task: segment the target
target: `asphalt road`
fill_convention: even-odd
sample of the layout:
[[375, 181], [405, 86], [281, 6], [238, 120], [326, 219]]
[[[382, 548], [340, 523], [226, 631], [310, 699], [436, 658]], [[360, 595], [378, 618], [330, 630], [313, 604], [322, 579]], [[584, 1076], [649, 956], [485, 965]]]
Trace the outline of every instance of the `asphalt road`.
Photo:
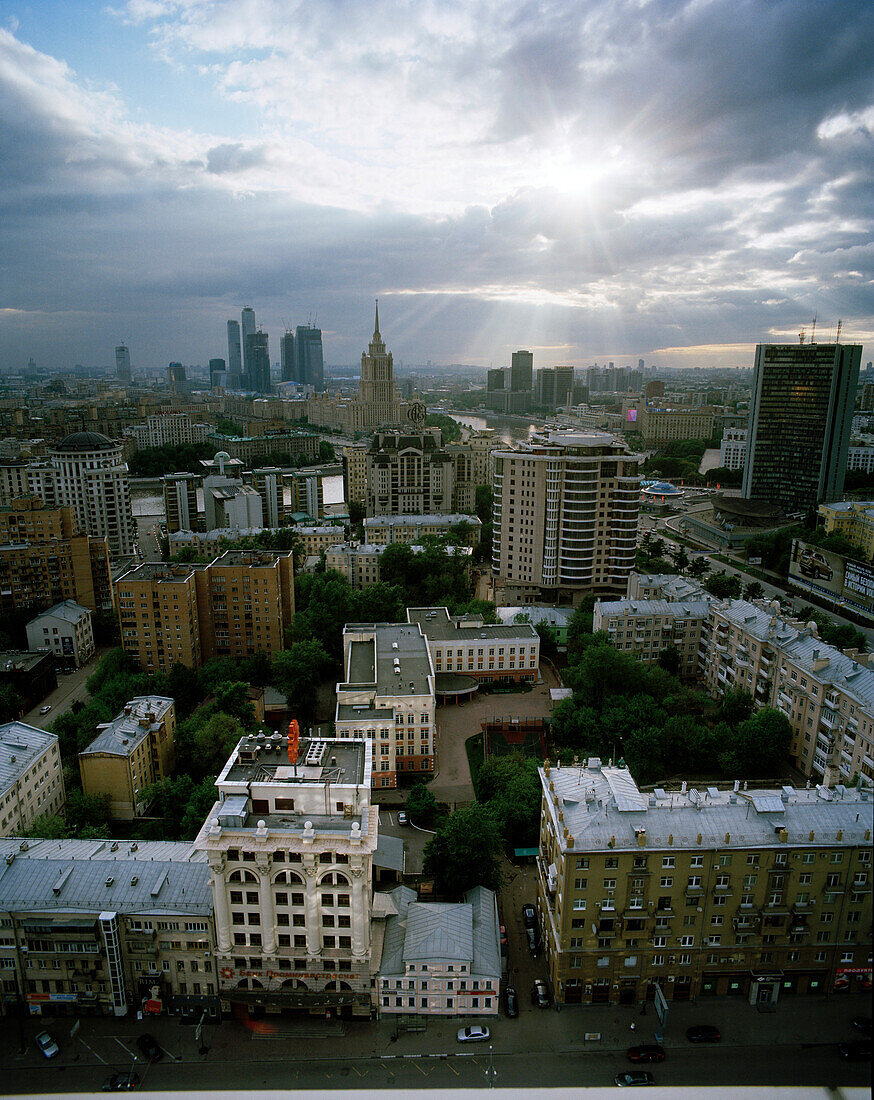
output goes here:
[[[86, 687], [87, 680], [95, 670], [98, 662], [109, 650], [105, 647], [97, 649], [95, 657], [86, 665], [70, 674], [57, 674], [58, 687], [21, 719], [26, 723], [40, 729], [48, 730], [55, 719], [70, 710], [74, 702], [86, 700], [88, 695]], [[46, 715], [40, 715], [40, 709], [45, 705], [50, 705], [51, 709]]]
[[[302, 1056], [275, 1057], [263, 1061], [217, 1060], [207, 1054], [194, 1061], [165, 1061], [149, 1066], [137, 1064], [142, 1089], [172, 1091], [305, 1088], [316, 1090], [341, 1089], [483, 1087], [488, 1084], [490, 1069], [488, 1044], [427, 1055], [313, 1059]], [[870, 1063], [846, 1063], [840, 1059], [833, 1046], [792, 1044], [783, 1046], [727, 1046], [688, 1048], [670, 1051], [666, 1062], [649, 1068], [659, 1086], [818, 1086], [826, 1088], [869, 1085]], [[539, 1052], [491, 1053], [492, 1082], [496, 1088], [612, 1086], [616, 1074], [632, 1067], [620, 1052], [568, 1049], [553, 1057]], [[70, 1065], [63, 1067], [47, 1064], [37, 1069], [6, 1065], [3, 1082], [6, 1094], [97, 1091], [107, 1075], [131, 1067], [121, 1052], [118, 1066]]]

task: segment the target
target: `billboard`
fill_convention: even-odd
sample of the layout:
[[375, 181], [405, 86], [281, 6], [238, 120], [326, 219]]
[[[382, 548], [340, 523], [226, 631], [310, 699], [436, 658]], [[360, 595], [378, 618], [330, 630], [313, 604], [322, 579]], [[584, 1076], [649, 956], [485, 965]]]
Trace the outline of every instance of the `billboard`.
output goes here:
[[816, 594], [832, 602], [836, 611], [843, 605], [870, 618], [874, 618], [874, 570], [870, 564], [858, 560], [845, 557], [799, 540], [793, 540], [789, 571], [789, 580], [796, 588]]
[[636, 423], [637, 419], [637, 408], [629, 408], [627, 411], [627, 421], [630, 423]]

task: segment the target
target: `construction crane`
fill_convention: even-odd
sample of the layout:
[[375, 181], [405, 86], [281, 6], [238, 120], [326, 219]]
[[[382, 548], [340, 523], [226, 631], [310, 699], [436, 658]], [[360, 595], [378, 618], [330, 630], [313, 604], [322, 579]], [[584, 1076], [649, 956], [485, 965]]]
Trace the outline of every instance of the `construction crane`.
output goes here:
[[837, 329], [835, 343], [838, 344], [840, 343], [840, 339], [842, 326], [842, 319], [839, 319], [837, 326]]
[[815, 333], [817, 317], [816, 313], [815, 313], [812, 320], [811, 334], [809, 343], [814, 344], [815, 342]]

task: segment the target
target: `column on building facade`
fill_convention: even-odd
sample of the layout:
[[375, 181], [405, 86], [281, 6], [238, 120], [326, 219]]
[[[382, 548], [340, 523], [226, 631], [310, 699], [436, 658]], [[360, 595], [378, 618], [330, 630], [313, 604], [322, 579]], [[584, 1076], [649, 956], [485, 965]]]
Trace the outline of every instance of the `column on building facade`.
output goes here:
[[364, 895], [364, 867], [350, 867], [352, 878], [352, 948], [354, 957], [363, 957], [367, 951], [367, 916]]
[[259, 902], [261, 919], [262, 939], [262, 953], [272, 956], [276, 951], [275, 915], [270, 876], [270, 866], [269, 855], [260, 853], [255, 861], [259, 876]]
[[304, 867], [306, 875], [306, 920], [307, 950], [310, 957], [318, 956], [321, 952], [321, 940], [320, 911], [316, 877], [318, 873], [318, 865], [313, 858], [311, 862], [305, 862]]
[[231, 943], [231, 921], [226, 882], [224, 876], [226, 864], [224, 855], [220, 853], [216, 855], [210, 854], [209, 864], [211, 873], [215, 908], [215, 916], [219, 953], [226, 953], [230, 951]]

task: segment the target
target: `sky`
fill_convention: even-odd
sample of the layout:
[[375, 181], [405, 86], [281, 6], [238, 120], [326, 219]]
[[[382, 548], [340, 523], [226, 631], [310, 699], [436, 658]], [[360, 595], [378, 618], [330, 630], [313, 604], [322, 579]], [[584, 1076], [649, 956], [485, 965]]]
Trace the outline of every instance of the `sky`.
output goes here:
[[274, 361], [284, 327], [312, 322], [322, 327], [326, 363], [355, 363], [371, 338], [374, 297], [380, 300], [380, 328], [396, 361], [506, 366], [514, 348], [532, 348], [536, 366], [644, 361], [664, 366], [751, 366], [755, 343], [793, 341], [817, 316], [817, 340], [833, 339], [840, 318], [843, 342], [863, 343], [863, 365], [874, 346], [874, 3], [867, 0], [131, 0], [4, 0], [0, 7], [0, 374], [19, 372], [30, 357], [50, 368], [110, 364], [116, 343], [128, 343], [134, 371], [227, 356], [226, 321], [250, 304], [268, 334]]

